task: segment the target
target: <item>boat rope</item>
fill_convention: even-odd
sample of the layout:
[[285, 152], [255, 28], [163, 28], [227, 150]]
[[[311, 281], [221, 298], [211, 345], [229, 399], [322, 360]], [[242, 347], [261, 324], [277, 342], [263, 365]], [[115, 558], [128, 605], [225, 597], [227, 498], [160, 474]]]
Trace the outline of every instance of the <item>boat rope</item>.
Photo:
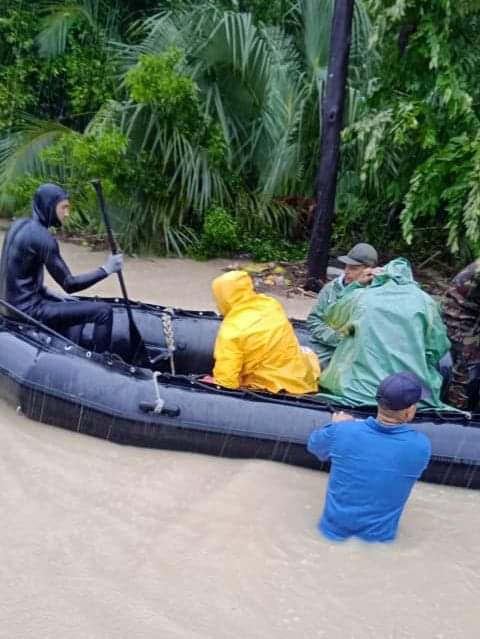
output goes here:
[[173, 326], [172, 319], [173, 309], [167, 308], [161, 317], [165, 341], [169, 354], [171, 374], [175, 376], [175, 361], [174, 356], [176, 348], [174, 331]]
[[153, 380], [155, 389], [155, 393], [156, 397], [153, 412], [157, 414], [161, 414], [165, 406], [165, 402], [162, 398], [160, 394], [160, 385], [157, 379], [161, 376], [161, 372], [153, 372]]

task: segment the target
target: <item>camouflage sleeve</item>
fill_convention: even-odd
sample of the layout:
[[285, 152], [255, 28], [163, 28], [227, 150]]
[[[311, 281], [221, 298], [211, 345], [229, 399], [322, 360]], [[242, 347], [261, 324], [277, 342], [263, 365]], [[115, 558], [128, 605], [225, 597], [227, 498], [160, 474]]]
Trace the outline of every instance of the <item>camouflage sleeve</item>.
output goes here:
[[429, 311], [427, 315], [428, 323], [426, 334], [425, 346], [427, 359], [433, 366], [436, 366], [440, 360], [451, 348], [451, 344], [447, 336], [447, 330], [440, 313], [439, 305], [434, 300], [430, 298]]
[[464, 299], [469, 301], [480, 302], [480, 258], [471, 263], [456, 276], [452, 282], [453, 286]]

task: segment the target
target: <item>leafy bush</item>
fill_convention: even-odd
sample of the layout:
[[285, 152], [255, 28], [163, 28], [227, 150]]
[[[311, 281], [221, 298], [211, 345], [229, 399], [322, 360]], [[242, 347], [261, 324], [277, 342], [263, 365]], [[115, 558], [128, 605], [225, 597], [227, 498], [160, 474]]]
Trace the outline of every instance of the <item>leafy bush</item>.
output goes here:
[[34, 38], [36, 19], [35, 10], [31, 11], [13, 6], [2, 7], [2, 14], [0, 22], [0, 131], [10, 129], [14, 124], [19, 113], [35, 106], [37, 102], [35, 87], [39, 80], [40, 67], [35, 61]]
[[[480, 95], [478, 85], [473, 79], [472, 70], [480, 65], [480, 51], [477, 35], [480, 24], [479, 3], [442, 0], [432, 3], [427, 0], [367, 0], [375, 26], [370, 42], [381, 51], [376, 70], [376, 81], [370, 88], [362, 117], [347, 130], [345, 139], [351, 150], [358, 152], [360, 181], [353, 192], [364, 211], [370, 206], [374, 211], [376, 226], [387, 231], [382, 242], [392, 250], [401, 238], [415, 250], [433, 245], [445, 254], [449, 251], [454, 254], [480, 243], [480, 191], [478, 178], [480, 166]], [[392, 216], [400, 225], [396, 226], [397, 238], [388, 233]], [[350, 207], [347, 212], [355, 219], [355, 210]]]
[[235, 253], [246, 254], [256, 261], [291, 261], [300, 260], [305, 257], [307, 248], [305, 243], [295, 244], [290, 242], [279, 232], [268, 226], [257, 225], [255, 232], [243, 226], [225, 209], [216, 207], [207, 212], [204, 221], [200, 238], [190, 251], [191, 255], [197, 259], [208, 259], [214, 257], [226, 257]]
[[[288, 241], [295, 211], [286, 204], [289, 196], [310, 197], [318, 158], [319, 106], [325, 83], [331, 2], [285, 0], [211, 1], [172, 0], [153, 13], [154, 1], [84, 0], [78, 2], [33, 0], [22, 14], [17, 0], [4, 0], [8, 8], [5, 19], [17, 21], [16, 26], [0, 20], [0, 24], [14, 39], [5, 46], [0, 39], [0, 75], [6, 73], [0, 87], [0, 127], [5, 135], [0, 140], [0, 198], [7, 190], [21, 205], [33, 183], [46, 179], [63, 183], [72, 193], [74, 209], [69, 222], [73, 229], [93, 231], [100, 227], [89, 179], [101, 177], [125, 250], [182, 254], [201, 234], [200, 252], [217, 254], [248, 250], [256, 259], [284, 259], [303, 251]], [[352, 88], [360, 88], [365, 60], [357, 62], [369, 28], [363, 4], [359, 1], [354, 34]], [[209, 227], [214, 209], [227, 215], [216, 232]], [[6, 95], [13, 87], [18, 94], [13, 111]], [[355, 111], [358, 93], [352, 90], [348, 118]], [[132, 10], [139, 21], [132, 26]], [[2, 100], [6, 109], [2, 123]], [[280, 23], [287, 12], [288, 22]]]
[[307, 247], [307, 243], [293, 243], [288, 241], [279, 233], [267, 228], [262, 228], [254, 235], [247, 233], [243, 236], [242, 243], [242, 251], [250, 255], [252, 259], [259, 262], [280, 261], [300, 261], [306, 257]]
[[188, 134], [194, 131], [200, 117], [200, 110], [198, 92], [198, 87], [189, 75], [185, 73], [185, 63], [184, 54], [178, 48], [172, 47], [161, 55], [141, 54], [137, 65], [131, 68], [126, 75], [126, 82], [129, 89], [131, 98], [136, 102], [150, 105], [159, 109], [159, 114], [162, 119], [174, 123], [177, 128]]
[[115, 76], [117, 71], [112, 57], [108, 55], [107, 44], [100, 36], [97, 41], [86, 47], [84, 42], [79, 42], [73, 35], [69, 40], [69, 48], [68, 53], [65, 57], [65, 74], [69, 103], [72, 113], [76, 115], [93, 114], [109, 99], [114, 96]]
[[219, 207], [215, 207], [206, 212], [202, 228], [202, 232], [198, 242], [190, 249], [190, 254], [197, 259], [208, 259], [214, 257], [226, 256], [239, 249], [240, 245], [238, 223], [229, 212], [224, 209]]
[[16, 210], [15, 212], [17, 216], [27, 214], [30, 212], [31, 203], [33, 195], [36, 190], [44, 180], [37, 176], [26, 175], [21, 179], [9, 185], [8, 190], [8, 194], [16, 201]]
[[234, 9], [245, 12], [251, 12], [254, 18], [257, 23], [274, 24], [279, 24], [285, 17], [288, 11], [291, 11], [295, 4], [295, 0], [219, 0], [218, 5], [227, 9]]

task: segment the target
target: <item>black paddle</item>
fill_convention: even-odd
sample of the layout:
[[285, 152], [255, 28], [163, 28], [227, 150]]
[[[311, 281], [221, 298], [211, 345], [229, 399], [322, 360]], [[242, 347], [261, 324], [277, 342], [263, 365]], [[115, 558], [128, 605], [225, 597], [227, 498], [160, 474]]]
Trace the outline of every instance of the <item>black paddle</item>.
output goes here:
[[[133, 361], [137, 363], [143, 363], [150, 362], [149, 354], [135, 322], [130, 304], [122, 271], [118, 271], [117, 273], [129, 321], [130, 331], [130, 341], [133, 354]], [[119, 254], [119, 248], [114, 236], [109, 216], [107, 212], [105, 200], [101, 183], [99, 179], [95, 179], [90, 181], [95, 190], [104, 223], [107, 231], [107, 235], [112, 254]]]

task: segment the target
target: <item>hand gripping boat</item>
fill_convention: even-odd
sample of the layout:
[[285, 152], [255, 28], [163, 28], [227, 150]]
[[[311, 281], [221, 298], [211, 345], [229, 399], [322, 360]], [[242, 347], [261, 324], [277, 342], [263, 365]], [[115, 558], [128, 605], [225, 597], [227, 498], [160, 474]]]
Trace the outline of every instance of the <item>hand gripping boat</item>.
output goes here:
[[[111, 354], [96, 354], [91, 350], [92, 326], [87, 324], [72, 341], [28, 318], [6, 312], [0, 320], [0, 397], [12, 403], [27, 416], [35, 420], [123, 444], [193, 452], [232, 457], [267, 459], [312, 468], [329, 469], [305, 450], [310, 431], [329, 423], [333, 407], [312, 397], [280, 396], [244, 390], [230, 391], [200, 381], [201, 375], [212, 371], [212, 353], [221, 318], [213, 312], [198, 312], [167, 308], [141, 303], [131, 303], [135, 323], [144, 339], [150, 359], [139, 366], [132, 364], [129, 323], [125, 303], [107, 298], [114, 311]], [[480, 488], [480, 416], [430, 412], [419, 414], [412, 427], [427, 434], [432, 444], [432, 459], [421, 479], [430, 482], [472, 488]], [[292, 321], [301, 344], [308, 345], [308, 334], [304, 321]], [[374, 411], [365, 409], [352, 409], [353, 415], [362, 416]]]

